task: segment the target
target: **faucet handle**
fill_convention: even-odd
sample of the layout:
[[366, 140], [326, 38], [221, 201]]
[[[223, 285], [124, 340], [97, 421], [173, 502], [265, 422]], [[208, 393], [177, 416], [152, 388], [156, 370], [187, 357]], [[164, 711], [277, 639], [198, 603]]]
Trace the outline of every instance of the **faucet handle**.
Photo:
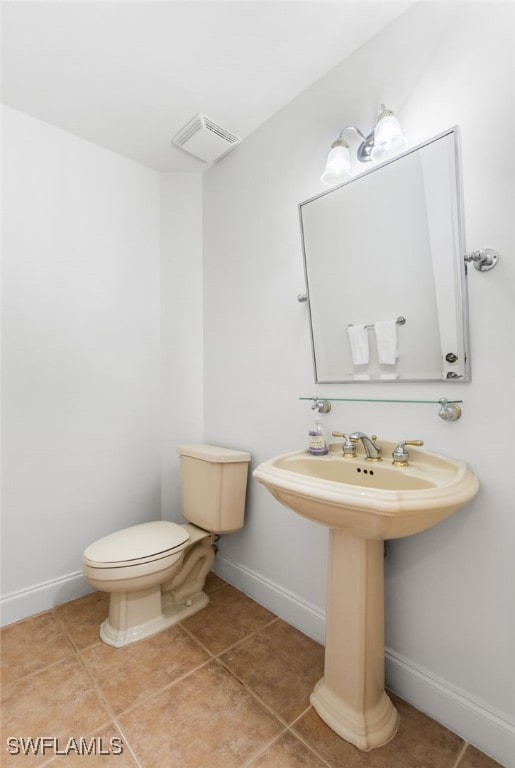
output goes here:
[[409, 460], [409, 453], [406, 448], [407, 445], [414, 446], [422, 446], [425, 442], [422, 440], [405, 440], [398, 443], [392, 454], [393, 462], [392, 462], [394, 466], [400, 466], [405, 467], [409, 465], [408, 458]]
[[351, 437], [345, 433], [333, 431], [331, 436], [340, 437], [344, 439], [343, 448], [343, 456], [349, 458], [354, 458], [357, 456], [356, 447], [356, 440]]

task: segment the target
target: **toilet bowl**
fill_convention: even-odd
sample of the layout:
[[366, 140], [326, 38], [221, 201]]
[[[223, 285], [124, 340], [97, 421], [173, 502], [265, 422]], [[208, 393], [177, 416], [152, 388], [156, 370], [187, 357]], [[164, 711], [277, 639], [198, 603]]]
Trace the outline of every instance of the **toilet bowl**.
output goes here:
[[206, 577], [213, 564], [215, 556], [214, 542], [217, 535], [238, 530], [243, 526], [247, 473], [250, 457], [249, 453], [207, 445], [185, 445], [178, 448], [181, 466], [182, 512], [189, 522], [182, 525], [167, 521], [148, 522], [111, 533], [87, 547], [83, 555], [83, 574], [90, 585], [110, 594], [109, 615], [100, 628], [100, 637], [108, 646], [121, 647], [172, 626], [207, 605], [209, 599], [203, 590]]

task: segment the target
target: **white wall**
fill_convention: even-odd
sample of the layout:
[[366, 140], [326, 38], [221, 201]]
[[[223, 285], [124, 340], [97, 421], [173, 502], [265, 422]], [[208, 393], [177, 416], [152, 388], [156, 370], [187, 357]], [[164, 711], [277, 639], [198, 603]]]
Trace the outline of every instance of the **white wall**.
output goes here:
[[202, 223], [202, 177], [200, 173], [161, 174], [161, 249], [162, 343], [162, 402], [161, 419], [162, 441], [162, 518], [180, 522], [180, 482], [177, 446], [183, 443], [203, 442], [203, 404]]
[[[3, 108], [4, 213], [4, 347], [3, 351], [4, 413], [2, 620], [6, 623], [47, 608], [89, 590], [80, 572], [82, 553], [86, 545], [109, 531], [154, 518], [181, 520], [177, 444], [203, 441], [202, 330], [202, 177], [200, 173], [159, 174], [12, 109]], [[28, 548], [32, 554], [25, 563], [21, 554]]]
[[[330, 429], [372, 431], [390, 439], [423, 438], [428, 449], [465, 459], [481, 479], [480, 496], [453, 517], [427, 532], [389, 544], [386, 563], [387, 669], [390, 686], [505, 765], [515, 766], [515, 698], [513, 666], [515, 644], [513, 543], [515, 534], [513, 454], [514, 301], [513, 153], [505, 151], [515, 133], [513, 36], [515, 7], [510, 3], [418, 3], [262, 126], [225, 160], [208, 171], [204, 183], [205, 439], [252, 452], [254, 466], [269, 456], [304, 446], [311, 413], [298, 396], [321, 395], [428, 399], [451, 395], [464, 400], [462, 420], [452, 424], [441, 421], [432, 405], [336, 404], [326, 421]], [[503, 254], [498, 268], [488, 274], [470, 273], [472, 383], [313, 385], [306, 307], [295, 300], [304, 287], [297, 204], [321, 191], [320, 175], [331, 141], [348, 122], [369, 130], [380, 101], [395, 109], [412, 145], [457, 124], [462, 130], [465, 222], [468, 248], [494, 247]], [[261, 486], [251, 482], [246, 529], [221, 541], [218, 571], [310, 634], [322, 639], [326, 559], [326, 531], [280, 506]]]
[[2, 585], [4, 623], [47, 608], [88, 589], [80, 573], [84, 547], [106, 532], [160, 516], [160, 373], [159, 174], [7, 107], [3, 112], [4, 244], [3, 311], [3, 444]]

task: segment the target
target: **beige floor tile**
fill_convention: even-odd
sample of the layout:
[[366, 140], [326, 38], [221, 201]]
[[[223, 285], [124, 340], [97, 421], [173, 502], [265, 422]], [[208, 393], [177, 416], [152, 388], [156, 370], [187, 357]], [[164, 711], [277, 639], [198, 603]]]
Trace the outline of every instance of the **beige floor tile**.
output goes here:
[[33, 673], [62, 660], [73, 654], [74, 650], [60, 624], [51, 613], [45, 613], [3, 628], [0, 632], [0, 663], [2, 684], [8, 684], [28, 674]]
[[48, 768], [136, 768], [136, 764], [133, 759], [127, 745], [118, 729], [113, 724], [85, 739], [85, 746], [83, 747], [78, 739], [76, 743], [76, 749], [68, 747], [66, 742], [59, 745], [60, 752], [68, 752], [68, 754], [59, 755], [48, 763]]
[[[214, 654], [224, 654], [215, 661], [179, 626], [122, 649], [114, 649], [99, 642], [98, 629], [108, 610], [108, 596], [97, 592], [0, 630], [2, 673], [2, 768], [55, 768], [80, 764], [87, 768], [137, 768], [128, 747], [134, 747], [142, 768], [236, 768], [246, 765], [256, 768], [320, 768], [323, 764], [336, 768], [454, 768], [464, 741], [398, 698], [391, 696], [401, 715], [400, 731], [389, 744], [364, 754], [337, 736], [311, 709], [291, 727], [296, 735], [283, 731], [282, 723], [255, 700], [251, 691], [288, 722], [302, 711], [314, 683], [322, 674], [323, 649], [218, 577], [210, 573], [206, 585], [211, 601], [208, 607], [185, 622], [188, 631]], [[55, 737], [61, 750], [71, 739], [103, 737], [104, 752], [111, 736], [119, 736], [108, 710], [74, 648], [81, 649], [81, 656], [116, 712], [121, 712], [123, 747], [122, 755], [57, 755], [48, 747], [45, 755], [39, 754], [8, 754], [6, 738]], [[460, 759], [459, 768], [503, 768], [498, 763], [469, 745]]]
[[503, 768], [500, 764], [475, 748], [469, 745], [466, 749], [462, 758], [459, 764], [459, 768]]
[[189, 636], [180, 627], [176, 626], [136, 643], [120, 648], [115, 648], [99, 643], [82, 651], [82, 656], [88, 669], [96, 680], [107, 700], [115, 712], [120, 712], [130, 707], [138, 701], [190, 672], [211, 657]]
[[238, 768], [276, 736], [281, 729], [280, 722], [270, 715], [233, 676], [214, 662], [212, 662], [119, 718], [121, 727], [143, 768]]
[[80, 650], [99, 642], [99, 630], [101, 622], [108, 616], [109, 598], [108, 594], [101, 592], [95, 592], [57, 607], [54, 612], [61, 622], [76, 648]]
[[[65, 740], [87, 736], [109, 721], [109, 715], [96, 693], [90, 679], [78, 658], [73, 657], [3, 688], [1, 705], [2, 713], [2, 745], [7, 744], [7, 737], [22, 738], [53, 737]], [[51, 755], [42, 758], [41, 754], [23, 756], [7, 754], [5, 761], [1, 764], [7, 768], [27, 768], [47, 762]]]
[[250, 764], [249, 768], [324, 768], [324, 763], [320, 760], [304, 745], [290, 733], [285, 733], [276, 741], [261, 755], [254, 761]]
[[210, 596], [210, 602], [206, 608], [184, 621], [183, 624], [213, 655], [221, 652], [253, 632], [262, 628], [276, 618], [272, 613], [231, 586], [226, 585], [213, 592]]
[[388, 744], [364, 753], [336, 735], [318, 716], [312, 709], [297, 723], [293, 726], [293, 730], [314, 748], [316, 752], [334, 768], [407, 768], [452, 768], [464, 743], [460, 738], [398, 698], [391, 696], [401, 716], [399, 732]]
[[324, 648], [282, 620], [278, 620], [220, 656], [220, 661], [259, 696], [262, 701], [289, 724], [309, 706], [309, 697], [317, 681], [323, 676], [324, 660]]

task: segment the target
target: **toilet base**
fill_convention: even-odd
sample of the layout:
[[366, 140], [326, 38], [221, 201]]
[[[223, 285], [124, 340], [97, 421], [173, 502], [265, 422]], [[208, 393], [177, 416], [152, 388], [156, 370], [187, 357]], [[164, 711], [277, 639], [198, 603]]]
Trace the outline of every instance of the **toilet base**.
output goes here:
[[[171, 604], [166, 601], [166, 595], [163, 595], [158, 587], [155, 593], [145, 595], [143, 599], [150, 604], [159, 600], [160, 607], [153, 617], [134, 625], [129, 621], [116, 621], [120, 625], [115, 628], [109, 617], [100, 625], [100, 639], [108, 645], [119, 648], [151, 636], [171, 627], [204, 608], [210, 602], [207, 594], [201, 592], [182, 604]], [[122, 609], [117, 615], [129, 613], [122, 608], [127, 608], [127, 593], [120, 593], [117, 597]], [[115, 594], [111, 594], [112, 601]]]

